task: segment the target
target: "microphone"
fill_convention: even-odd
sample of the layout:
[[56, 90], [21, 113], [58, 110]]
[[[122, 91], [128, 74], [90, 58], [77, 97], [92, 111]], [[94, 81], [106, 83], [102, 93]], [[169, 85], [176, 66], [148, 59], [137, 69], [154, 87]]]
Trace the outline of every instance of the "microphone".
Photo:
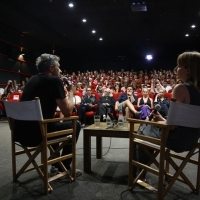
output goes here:
[[149, 121], [151, 121], [153, 117], [153, 114], [156, 114], [161, 108], [162, 107], [158, 104], [156, 104], [155, 107], [155, 109], [154, 109], [152, 114], [149, 116]]
[[70, 86], [68, 79], [66, 77], [62, 77], [64, 78], [62, 79], [64, 83], [65, 83], [68, 85], [66, 86]]
[[66, 77], [62, 77], [64, 78], [62, 79], [65, 84], [66, 82], [67, 87], [67, 91], [70, 91], [72, 86], [69, 82], [67, 78]]

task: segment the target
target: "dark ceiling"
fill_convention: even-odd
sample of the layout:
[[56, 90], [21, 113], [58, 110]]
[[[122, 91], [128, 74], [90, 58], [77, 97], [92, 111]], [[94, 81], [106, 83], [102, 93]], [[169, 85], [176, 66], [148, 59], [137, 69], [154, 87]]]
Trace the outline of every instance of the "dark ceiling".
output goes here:
[[[200, 29], [199, 25], [200, 17], [200, 0], [144, 0], [147, 4], [147, 12], [133, 12], [131, 9], [131, 1], [129, 0], [41, 0], [2, 0], [0, 3], [0, 23], [12, 29], [22, 33], [27, 36], [55, 48], [74, 49], [98, 48], [130, 47], [136, 52], [161, 52], [167, 49], [169, 53], [178, 47], [182, 50], [198, 50], [200, 42]], [[67, 4], [74, 3], [74, 7], [70, 8]], [[83, 18], [87, 19], [86, 23], [81, 22]], [[192, 29], [190, 25], [195, 24], [196, 28]], [[92, 34], [92, 29], [96, 29], [96, 33]], [[190, 37], [184, 37], [187, 32]], [[103, 40], [99, 41], [100, 36]]]

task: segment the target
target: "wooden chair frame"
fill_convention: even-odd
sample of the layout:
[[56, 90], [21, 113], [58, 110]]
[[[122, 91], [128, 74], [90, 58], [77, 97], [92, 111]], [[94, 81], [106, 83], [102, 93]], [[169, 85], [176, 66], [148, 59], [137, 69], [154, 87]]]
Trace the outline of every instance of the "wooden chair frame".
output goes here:
[[[191, 158], [195, 153], [195, 149], [199, 151], [200, 147], [200, 141], [188, 152], [186, 156], [182, 156], [171, 151], [167, 148], [165, 146], [167, 140], [170, 127], [169, 125], [163, 124], [158, 122], [154, 122], [134, 119], [129, 118], [127, 119], [130, 123], [130, 132], [129, 139], [130, 137], [129, 146], [129, 178], [128, 182], [129, 186], [129, 190], [132, 191], [135, 187], [138, 184], [145, 188], [150, 190], [157, 194], [157, 199], [160, 200], [164, 199], [164, 198], [176, 180], [184, 183], [189, 186], [194, 193], [199, 194], [200, 186], [200, 154], [198, 151], [198, 158], [199, 159], [195, 160]], [[156, 126], [161, 129], [161, 139], [145, 136], [134, 132], [134, 126], [139, 123], [142, 124], [148, 124]], [[187, 163], [191, 163], [197, 166], [197, 172], [196, 185], [192, 184], [191, 182], [183, 172], [183, 170]], [[136, 145], [139, 145], [143, 149], [150, 159], [150, 161], [146, 165], [138, 162], [135, 158]], [[143, 174], [147, 171], [154, 174], [158, 176], [158, 186], [159, 187], [155, 188], [146, 183], [142, 181]], [[176, 164], [172, 158], [180, 159], [182, 162], [179, 166]], [[169, 167], [172, 166], [175, 170], [174, 174], [169, 174]], [[136, 174], [136, 167], [140, 168], [142, 169], [138, 175], [134, 178]], [[157, 169], [149, 166], [154, 163]], [[148, 149], [154, 150], [154, 154], [150, 153]], [[168, 182], [165, 186], [163, 185], [164, 179]], [[156, 158], [159, 154], [160, 156], [157, 162]]]
[[[33, 170], [37, 171], [44, 184], [44, 191], [46, 195], [54, 189], [50, 186], [50, 182], [59, 178], [66, 176], [73, 182], [76, 178], [76, 122], [78, 118], [76, 115], [71, 117], [63, 118], [45, 119], [38, 121], [40, 128], [42, 136], [42, 141], [37, 147], [33, 147], [29, 148], [30, 147], [23, 146], [14, 140], [13, 129], [14, 131], [14, 125], [15, 119], [8, 117], [11, 134], [12, 161], [13, 177], [13, 181], [17, 181], [18, 178], [24, 173]], [[49, 123], [61, 121], [72, 121], [72, 128], [64, 130], [47, 133], [47, 124]], [[48, 172], [48, 166], [57, 163], [58, 163], [63, 171], [55, 176], [49, 177]], [[28, 157], [28, 159], [21, 168], [17, 172], [16, 160], [17, 160], [16, 156], [26, 154]], [[58, 152], [68, 143], [72, 143], [72, 153], [67, 155], [57, 156]], [[72, 158], [72, 173], [70, 174], [61, 161], [63, 161], [70, 158]], [[35, 158], [41, 153], [41, 163], [36, 163]], [[53, 144], [59, 144], [55, 151], [52, 147]], [[16, 150], [16, 145], [21, 147], [21, 150]], [[32, 162], [33, 167], [28, 168]], [[14, 102], [9, 102], [12, 103]], [[6, 108], [6, 103], [5, 106]]]

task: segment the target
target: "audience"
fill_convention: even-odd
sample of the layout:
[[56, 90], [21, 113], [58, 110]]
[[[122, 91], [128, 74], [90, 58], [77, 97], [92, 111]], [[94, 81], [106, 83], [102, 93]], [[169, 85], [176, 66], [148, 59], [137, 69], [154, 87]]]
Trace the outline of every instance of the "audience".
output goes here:
[[[110, 89], [109, 96], [113, 96], [115, 103], [113, 109], [118, 112], [121, 107], [127, 117], [134, 117], [140, 114], [140, 118], [144, 120], [144, 109], [146, 109], [146, 113], [149, 113], [149, 110], [152, 109], [152, 101], [155, 107], [157, 99], [154, 103], [154, 99], [150, 100], [148, 98], [146, 105], [142, 105], [141, 101], [145, 99], [144, 92], [148, 93], [149, 92], [154, 93], [156, 97], [161, 96], [161, 89], [164, 92], [172, 92], [173, 89], [177, 82], [181, 82], [182, 81], [177, 79], [176, 71], [166, 70], [161, 69], [148, 71], [147, 70], [133, 71], [135, 70], [127, 71], [123, 70], [117, 71], [109, 70], [111, 71], [98, 70], [81, 72], [79, 71], [76, 73], [69, 74], [65, 69], [61, 75], [61, 79], [65, 78], [71, 84], [76, 86], [76, 92], [80, 92], [83, 97], [82, 101], [79, 108], [77, 112], [79, 116], [82, 123], [82, 127], [84, 127], [86, 122], [85, 116], [87, 111], [94, 111], [94, 104], [98, 103], [100, 106], [102, 102], [97, 102], [97, 100], [104, 96], [107, 93], [103, 92], [108, 88]], [[21, 81], [21, 85], [18, 85], [16, 80], [13, 81], [13, 84], [6, 86], [2, 95], [4, 99], [13, 91], [22, 90], [22, 93], [28, 79], [26, 77], [26, 81], [24, 80]], [[101, 109], [103, 120], [108, 110], [103, 111], [104, 107], [98, 109], [98, 112]], [[164, 116], [168, 115], [167, 114], [167, 109], [162, 108], [160, 113]], [[91, 94], [91, 91], [96, 93], [99, 97], [95, 99]], [[141, 93], [143, 93], [143, 98], [137, 101], [138, 97], [137, 96]], [[95, 103], [91, 103], [90, 100], [94, 98]], [[64, 80], [63, 84], [66, 88], [66, 83]], [[146, 89], [142, 91], [142, 88], [146, 88]], [[80, 103], [80, 99], [76, 101]], [[7, 81], [10, 83], [11, 80]], [[112, 105], [111, 108], [112, 113]]]

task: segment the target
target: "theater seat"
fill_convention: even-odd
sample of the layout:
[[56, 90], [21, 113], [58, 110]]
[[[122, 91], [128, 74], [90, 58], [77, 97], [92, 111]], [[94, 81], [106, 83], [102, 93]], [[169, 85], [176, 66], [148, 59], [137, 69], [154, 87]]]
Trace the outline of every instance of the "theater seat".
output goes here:
[[12, 93], [8, 96], [7, 101], [13, 102], [17, 102], [20, 101], [21, 95], [22, 97], [22, 92], [14, 92]]

